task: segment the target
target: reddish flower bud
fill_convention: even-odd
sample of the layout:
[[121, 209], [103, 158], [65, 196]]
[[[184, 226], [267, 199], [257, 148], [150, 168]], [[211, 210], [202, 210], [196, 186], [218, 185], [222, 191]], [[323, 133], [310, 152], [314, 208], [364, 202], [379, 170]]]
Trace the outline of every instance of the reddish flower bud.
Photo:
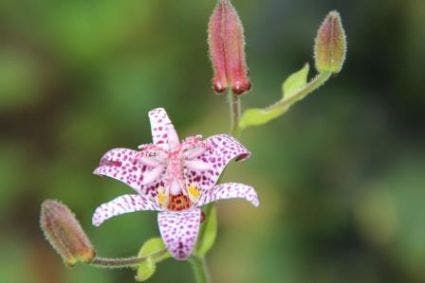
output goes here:
[[229, 0], [219, 0], [210, 18], [208, 29], [208, 38], [209, 50], [214, 72], [213, 82], [213, 88], [216, 92], [220, 93], [230, 87], [234, 93], [239, 95], [244, 93], [250, 89], [251, 85], [248, 75], [248, 70], [246, 62], [244, 46], [245, 44], [243, 27], [237, 12]]
[[53, 247], [63, 259], [66, 265], [71, 266], [75, 265], [78, 262], [90, 263], [95, 257], [95, 251], [90, 241], [72, 212], [66, 205], [54, 200], [47, 200], [42, 203], [40, 219], [40, 224], [46, 238]]
[[337, 73], [341, 71], [345, 59], [346, 51], [346, 36], [344, 31], [339, 13], [336, 11], [331, 11], [327, 16], [321, 25], [317, 33], [317, 36], [315, 40], [315, 45], [314, 49], [316, 69], [320, 72], [328, 72]]

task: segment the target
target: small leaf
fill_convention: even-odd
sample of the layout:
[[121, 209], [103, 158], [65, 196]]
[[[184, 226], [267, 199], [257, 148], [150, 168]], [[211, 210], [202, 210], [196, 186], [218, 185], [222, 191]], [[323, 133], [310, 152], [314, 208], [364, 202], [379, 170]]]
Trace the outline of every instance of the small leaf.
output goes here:
[[255, 108], [247, 109], [243, 114], [240, 120], [239, 125], [240, 128], [243, 129], [249, 126], [256, 126], [268, 123], [270, 121], [284, 114], [295, 101], [291, 100], [297, 100], [295, 96], [301, 92], [307, 84], [307, 79], [309, 71], [309, 65], [307, 62], [301, 69], [292, 74], [283, 82], [282, 87], [282, 99], [276, 103], [268, 107], [264, 108]]
[[140, 282], [146, 281], [148, 279], [155, 273], [156, 267], [156, 263], [160, 262], [171, 257], [169, 253], [165, 252], [159, 255], [157, 254], [165, 250], [165, 246], [161, 238], [157, 237], [156, 238], [152, 238], [146, 241], [141, 248], [138, 254], [138, 257], [146, 257], [148, 258], [137, 267], [137, 271], [135, 279]]
[[214, 205], [209, 205], [206, 212], [205, 221], [202, 226], [199, 240], [197, 246], [196, 252], [199, 257], [204, 257], [209, 250], [210, 250], [214, 243], [216, 238], [217, 232], [217, 214], [216, 209]]
[[240, 120], [239, 125], [240, 128], [243, 129], [249, 126], [256, 126], [265, 124], [283, 114], [283, 110], [279, 108], [267, 108], [263, 109], [257, 108], [250, 108], [252, 109], [247, 109], [243, 114]]
[[139, 265], [135, 278], [136, 281], [142, 282], [147, 280], [148, 279], [155, 273], [156, 269], [156, 265], [154, 261], [150, 256], [146, 261]]
[[270, 121], [282, 115], [289, 110], [292, 105], [303, 99], [308, 95], [321, 86], [329, 79], [332, 73], [328, 72], [324, 72], [319, 74], [308, 83], [307, 80], [309, 69], [309, 65], [305, 64], [303, 68], [289, 76], [282, 85], [283, 97], [275, 103], [265, 108], [255, 108], [247, 109], [242, 115], [239, 121], [239, 130], [242, 130], [250, 126], [256, 126], [268, 123]]
[[286, 99], [288, 99], [297, 93], [303, 88], [304, 88], [307, 83], [307, 79], [309, 71], [309, 67], [310, 68], [308, 63], [306, 63], [303, 68], [292, 74], [286, 79], [282, 85], [282, 89], [283, 97]]
[[[153, 255], [162, 251], [165, 250], [165, 246], [161, 238], [160, 237], [156, 237], [148, 240], [144, 243], [140, 250], [138, 254], [139, 257], [146, 257], [152, 255]], [[165, 253], [165, 254], [158, 257], [155, 257], [155, 262], [159, 262], [171, 256], [167, 253]]]

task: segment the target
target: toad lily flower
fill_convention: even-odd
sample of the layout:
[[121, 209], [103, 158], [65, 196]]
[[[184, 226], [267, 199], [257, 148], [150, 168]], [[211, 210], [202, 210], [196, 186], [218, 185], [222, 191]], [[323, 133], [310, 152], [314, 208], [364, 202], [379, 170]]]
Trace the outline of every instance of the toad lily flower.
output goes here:
[[232, 159], [241, 160], [248, 158], [250, 154], [244, 146], [231, 136], [223, 134], [217, 135], [204, 139], [199, 135], [189, 137], [180, 142], [176, 132], [164, 109], [159, 108], [149, 111], [153, 143], [139, 146], [138, 150], [116, 148], [109, 151], [102, 157], [99, 165], [93, 174], [106, 176], [119, 180], [134, 189], [139, 194], [129, 194], [120, 196], [113, 200], [98, 207], [94, 213], [92, 221], [95, 226], [101, 225], [105, 220], [121, 214], [143, 210], [158, 210], [158, 223], [160, 232], [166, 247], [173, 257], [179, 260], [187, 259], [190, 255], [197, 240], [202, 215], [201, 206], [220, 199], [243, 198], [250, 202], [255, 206], [259, 206], [259, 201], [255, 191], [252, 187], [237, 183], [227, 183], [216, 185], [217, 180], [225, 167]]

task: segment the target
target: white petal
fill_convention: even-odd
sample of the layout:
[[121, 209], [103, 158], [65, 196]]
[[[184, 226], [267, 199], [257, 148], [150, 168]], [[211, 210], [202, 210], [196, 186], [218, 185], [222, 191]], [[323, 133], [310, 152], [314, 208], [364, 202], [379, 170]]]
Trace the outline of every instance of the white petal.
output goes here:
[[151, 126], [152, 138], [154, 144], [168, 150], [172, 149], [179, 145], [179, 139], [177, 133], [166, 112], [163, 108], [157, 108], [149, 111], [149, 115]]
[[179, 138], [177, 134], [176, 130], [175, 130], [173, 125], [172, 125], [168, 127], [168, 132], [167, 130], [168, 136], [168, 140], [169, 150], [172, 151], [176, 150], [179, 147], [180, 143]]
[[98, 207], [93, 215], [92, 220], [93, 225], [99, 226], [106, 220], [112, 217], [127, 213], [144, 210], [160, 210], [160, 209], [156, 202], [153, 201], [140, 195], [123, 195], [116, 198], [109, 202], [103, 204]]
[[199, 200], [198, 205], [201, 206], [218, 200], [225, 199], [238, 198], [242, 198], [250, 202], [255, 206], [259, 206], [259, 200], [257, 195], [253, 187], [246, 185], [238, 183], [224, 183], [219, 185], [218, 185], [207, 191], [203, 192]]
[[[104, 154], [100, 161], [99, 165], [95, 170], [93, 174], [111, 177], [128, 185], [139, 193], [147, 196], [148, 191], [159, 185], [161, 176], [155, 175], [160, 170], [152, 172], [155, 167], [147, 166], [140, 162], [140, 152], [134, 150], [122, 148], [115, 148]], [[159, 181], [157, 184], [152, 184], [152, 180], [157, 177]], [[149, 186], [144, 185], [149, 183]]]
[[246, 159], [250, 156], [250, 152], [241, 144], [236, 139], [231, 136], [222, 134], [207, 138], [206, 141], [208, 148], [204, 153], [192, 160], [198, 160], [204, 162], [209, 163], [212, 169], [204, 170], [187, 170], [186, 174], [187, 184], [195, 183], [203, 191], [207, 191], [215, 185], [222, 172], [228, 163], [233, 159], [237, 161]]

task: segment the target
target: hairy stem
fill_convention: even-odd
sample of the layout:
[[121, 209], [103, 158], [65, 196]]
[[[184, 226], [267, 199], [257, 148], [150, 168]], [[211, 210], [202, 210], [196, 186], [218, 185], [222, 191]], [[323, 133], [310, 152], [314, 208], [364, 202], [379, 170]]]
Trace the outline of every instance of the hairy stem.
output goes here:
[[239, 96], [234, 94], [230, 89], [227, 94], [228, 98], [230, 117], [230, 123], [231, 127], [230, 128], [231, 134], [237, 135], [239, 127], [238, 127], [241, 114], [241, 102]]
[[287, 111], [295, 104], [317, 89], [325, 83], [331, 77], [332, 73], [330, 72], [322, 72], [317, 75], [309, 82], [305, 86], [289, 97], [284, 97], [275, 103], [267, 107], [263, 108], [252, 108], [247, 110], [243, 113], [242, 117], [239, 121], [238, 126], [237, 133], [239, 133], [246, 128], [252, 126], [257, 126], [265, 124], [272, 120], [277, 118], [284, 114]]
[[197, 283], [206, 283], [210, 282], [210, 278], [205, 258], [203, 257], [192, 256], [189, 260], [190, 263]]
[[[289, 99], [277, 102], [276, 105], [283, 104], [288, 107], [295, 103], [296, 102], [302, 99], [324, 84], [330, 78], [332, 74], [331, 72], [323, 72], [321, 73], [320, 73], [315, 77], [308, 83], [307, 83], [305, 87], [298, 92]], [[273, 105], [268, 108], [273, 107], [274, 107], [274, 105]]]
[[113, 269], [124, 268], [130, 268], [138, 265], [143, 262], [148, 258], [151, 257], [156, 258], [154, 257], [159, 257], [163, 255], [168, 251], [164, 250], [163, 250], [146, 257], [139, 257], [117, 258], [111, 258], [95, 257], [91, 263], [89, 264], [92, 266], [102, 268], [109, 268]]

